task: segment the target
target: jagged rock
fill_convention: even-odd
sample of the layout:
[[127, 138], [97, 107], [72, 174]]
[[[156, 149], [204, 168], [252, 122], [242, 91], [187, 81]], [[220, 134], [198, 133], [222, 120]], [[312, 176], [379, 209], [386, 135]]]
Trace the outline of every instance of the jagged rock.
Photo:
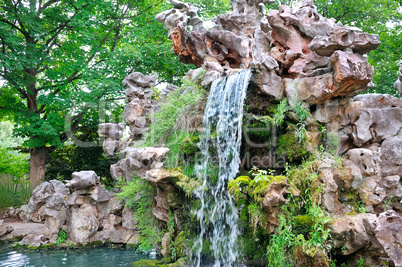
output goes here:
[[383, 186], [388, 189], [394, 189], [398, 187], [399, 183], [399, 182], [401, 178], [399, 175], [394, 175], [392, 176], [388, 176], [383, 178], [382, 181]]
[[108, 242], [124, 244], [130, 244], [134, 245], [139, 244], [140, 239], [140, 235], [138, 231], [130, 230], [122, 228], [123, 229], [115, 230], [104, 230], [96, 232], [92, 237], [91, 237], [89, 242], [100, 241], [104, 243]]
[[330, 59], [332, 63], [335, 72], [334, 79], [334, 87], [335, 89], [331, 96], [332, 97], [348, 95], [355, 95], [366, 90], [374, 75], [374, 68], [368, 62], [368, 58], [363, 56], [359, 54], [350, 54], [346, 52], [340, 51], [335, 51], [332, 55]]
[[119, 124], [115, 123], [103, 123], [99, 124], [99, 129], [98, 131], [100, 136], [105, 138], [104, 142], [103, 143], [103, 149], [106, 155], [109, 156], [113, 156], [116, 151], [120, 148], [121, 144], [120, 140], [123, 136], [124, 126], [124, 124], [120, 123]]
[[334, 174], [334, 170], [333, 166], [335, 166], [335, 163], [332, 159], [326, 158], [319, 162], [317, 169], [321, 179], [324, 184], [324, 191], [322, 195], [322, 204], [329, 212], [334, 213], [338, 213], [341, 208], [338, 198], [338, 186], [335, 180]]
[[119, 216], [121, 216], [124, 205], [124, 201], [120, 200], [117, 196], [109, 194], [110, 196], [109, 201], [101, 202], [96, 203], [96, 207], [98, 211], [98, 217], [100, 218], [104, 218], [108, 216], [109, 214], [113, 214]]
[[359, 168], [361, 173], [363, 177], [367, 177], [375, 174], [375, 164], [373, 161], [373, 153], [371, 150], [365, 149], [359, 149], [355, 148], [357, 149], [352, 149], [347, 152], [347, 156], [349, 160], [350, 160]]
[[88, 204], [84, 204], [79, 207], [72, 206], [68, 211], [69, 211], [67, 218], [67, 230], [68, 236], [73, 242], [84, 244], [90, 242], [90, 237], [98, 230], [99, 226], [99, 222], [97, 218], [97, 211], [95, 207]]
[[6, 211], [4, 213], [3, 218], [14, 218], [18, 217], [18, 213], [17, 210], [12, 207], [8, 207]]
[[56, 243], [56, 241], [58, 237], [58, 235], [50, 232], [42, 231], [43, 232], [31, 233], [27, 235], [17, 244], [22, 245], [28, 245], [32, 247], [38, 247], [42, 245], [46, 245], [52, 243]]
[[158, 219], [165, 222], [169, 222], [169, 213], [170, 209], [169, 205], [167, 201], [167, 196], [165, 191], [159, 190], [158, 194], [155, 196], [156, 206], [152, 209], [153, 213], [154, 216]]
[[371, 245], [372, 239], [370, 235], [370, 229], [366, 229], [369, 227], [370, 223], [374, 222], [377, 218], [375, 214], [362, 213], [362, 214], [353, 215], [347, 216], [342, 217], [333, 221], [330, 226], [333, 248], [339, 250], [338, 254], [345, 255], [349, 255], [363, 248], [367, 248]]
[[343, 166], [348, 173], [348, 175], [342, 175], [341, 178], [343, 182], [345, 191], [353, 191], [358, 189], [361, 185], [363, 180], [362, 175], [360, 169], [353, 161], [349, 160], [345, 160]]
[[36, 211], [43, 205], [47, 207], [55, 207], [64, 204], [64, 198], [69, 192], [68, 188], [61, 182], [56, 180], [50, 180], [52, 181], [42, 183], [42, 184], [35, 188], [29, 201], [28, 206], [28, 213], [32, 213]]
[[402, 175], [402, 136], [396, 136], [387, 139], [381, 143], [381, 172], [382, 176]]
[[25, 223], [29, 222], [30, 220], [31, 222], [31, 215], [28, 211], [28, 205], [22, 205], [21, 207], [17, 209], [18, 215], [21, 220]]
[[157, 77], [155, 76], [146, 76], [138, 72], [134, 72], [125, 77], [123, 81], [123, 85], [126, 89], [125, 91], [127, 104], [124, 110], [123, 115], [124, 121], [128, 123], [130, 127], [131, 134], [130, 139], [135, 140], [139, 140], [143, 136], [145, 128], [147, 124], [146, 116], [154, 109], [154, 105], [152, 101], [153, 89], [151, 88], [155, 85]]
[[87, 189], [98, 184], [99, 184], [99, 178], [94, 171], [81, 171], [79, 172], [73, 172], [72, 175], [72, 179], [70, 180], [66, 183], [66, 187], [73, 189]]
[[4, 225], [4, 220], [0, 220], [0, 237], [1, 237], [12, 232], [15, 229], [12, 226], [8, 225]]
[[266, 191], [264, 196], [262, 200], [262, 206], [265, 208], [269, 223], [266, 229], [269, 233], [270, 232], [274, 231], [275, 227], [279, 225], [278, 216], [281, 212], [281, 206], [287, 203], [289, 201], [284, 197], [288, 195], [299, 196], [299, 191], [295, 187], [291, 186], [287, 183], [287, 180], [284, 176], [282, 181], [276, 181], [271, 183]]
[[363, 199], [366, 205], [376, 205], [382, 202], [385, 198], [386, 194], [385, 190], [376, 183], [374, 179], [370, 178], [365, 178], [359, 190], [359, 194], [361, 199]]
[[351, 49], [355, 53], [364, 54], [376, 49], [381, 43], [377, 34], [370, 34], [362, 32], [360, 29], [353, 27], [337, 27], [327, 32], [328, 36], [323, 34], [314, 36], [314, 38], [309, 45], [309, 48], [316, 53], [321, 56], [330, 56], [335, 53], [335, 51], [339, 50], [343, 51], [347, 49]]
[[164, 159], [165, 155], [169, 152], [169, 148], [157, 148], [151, 147], [139, 148], [135, 148], [127, 147], [122, 153], [122, 159], [118, 163], [114, 164], [110, 167], [112, 177], [117, 180], [121, 177], [125, 177], [126, 181], [131, 181], [134, 174], [135, 175], [141, 177], [145, 177], [146, 172], [151, 169], [160, 168], [163, 164], [162, 160]]
[[380, 244], [383, 246], [385, 251], [392, 260], [395, 266], [402, 266], [402, 219], [396, 212], [392, 210], [388, 210], [388, 211], [381, 213], [375, 222], [375, 235]]
[[98, 228], [102, 228], [104, 230], [116, 230], [115, 227], [116, 224], [117, 226], [120, 222], [121, 224], [122, 218], [119, 216], [117, 216], [113, 214], [109, 214], [108, 216], [100, 220], [100, 227]]

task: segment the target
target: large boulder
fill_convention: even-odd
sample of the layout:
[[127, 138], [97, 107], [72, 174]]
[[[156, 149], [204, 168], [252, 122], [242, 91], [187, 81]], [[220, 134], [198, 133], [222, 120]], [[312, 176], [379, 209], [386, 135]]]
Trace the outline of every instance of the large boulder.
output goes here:
[[67, 229], [68, 237], [74, 242], [84, 244], [90, 242], [91, 236], [95, 234], [99, 227], [99, 222], [97, 218], [97, 212], [96, 207], [89, 204], [84, 204], [79, 207], [74, 206], [69, 209], [69, 213], [67, 219]]

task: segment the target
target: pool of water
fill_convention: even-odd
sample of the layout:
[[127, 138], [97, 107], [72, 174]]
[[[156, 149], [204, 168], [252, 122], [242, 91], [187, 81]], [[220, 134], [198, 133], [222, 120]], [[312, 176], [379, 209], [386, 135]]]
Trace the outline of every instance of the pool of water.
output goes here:
[[149, 258], [149, 256], [135, 251], [133, 248], [123, 247], [112, 247], [108, 246], [92, 248], [72, 249], [42, 250], [13, 249], [12, 247], [0, 245], [0, 267], [53, 267], [63, 266], [80, 267], [100, 267], [129, 266], [135, 261]]

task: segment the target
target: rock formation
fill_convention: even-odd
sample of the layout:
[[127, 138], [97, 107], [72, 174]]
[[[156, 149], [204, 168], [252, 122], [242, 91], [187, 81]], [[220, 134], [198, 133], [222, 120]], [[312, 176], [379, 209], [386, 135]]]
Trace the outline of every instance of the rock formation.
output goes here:
[[[110, 192], [106, 191], [99, 181], [99, 177], [92, 171], [82, 171], [72, 173], [72, 179], [65, 184], [56, 180], [45, 182], [35, 188], [27, 206], [19, 209], [18, 213], [22, 220], [26, 222], [34, 221], [38, 223], [44, 222], [44, 227], [38, 231], [27, 234], [20, 242], [20, 244], [35, 247], [57, 242], [58, 234], [61, 229], [65, 229], [68, 234], [68, 242], [72, 242], [80, 244], [84, 244], [97, 241], [130, 244], [138, 244], [138, 232], [132, 217], [123, 209], [125, 204]], [[5, 235], [9, 233], [13, 235], [13, 230], [0, 224], [0, 234]]]
[[[335, 20], [322, 17], [317, 11], [312, 1], [300, 1], [300, 6], [296, 11], [286, 6], [279, 6], [278, 10], [265, 10], [264, 1], [231, 0], [232, 12], [214, 18], [215, 26], [207, 30], [197, 14], [197, 9], [186, 3], [171, 1], [174, 8], [157, 15], [156, 19], [165, 24], [175, 52], [181, 62], [194, 64], [200, 68], [189, 72], [186, 76], [195, 77], [203, 68], [206, 73], [201, 84], [205, 86], [214, 80], [245, 68], [253, 68], [252, 84], [246, 104], [263, 118], [268, 108], [285, 98], [293, 110], [300, 107], [310, 112], [304, 125], [308, 141], [304, 150], [311, 152], [318, 147], [319, 142], [330, 142], [329, 137], [333, 137], [337, 153], [347, 156], [341, 170], [329, 156], [321, 161], [314, 168], [323, 185], [321, 204], [332, 216], [341, 216], [331, 226], [335, 253], [338, 248], [345, 248], [337, 255], [359, 255], [366, 258], [366, 263], [371, 266], [381, 265], [380, 257], [385, 257], [392, 260], [396, 266], [400, 266], [400, 242], [401, 228], [397, 228], [402, 216], [401, 196], [402, 156], [402, 100], [392, 96], [376, 94], [357, 95], [370, 87], [375, 70], [368, 62], [366, 54], [380, 45], [379, 35], [364, 33], [359, 28], [344, 26]], [[348, 194], [355, 194], [363, 201], [367, 213], [350, 216], [345, 215], [356, 210], [348, 204]], [[272, 143], [266, 150], [244, 145], [255, 155], [262, 156], [270, 150], [277, 149], [277, 144]], [[292, 110], [287, 117], [299, 126], [301, 121]], [[327, 140], [320, 140], [319, 125], [326, 129]], [[401, 75], [394, 86], [401, 94], [402, 70]]]

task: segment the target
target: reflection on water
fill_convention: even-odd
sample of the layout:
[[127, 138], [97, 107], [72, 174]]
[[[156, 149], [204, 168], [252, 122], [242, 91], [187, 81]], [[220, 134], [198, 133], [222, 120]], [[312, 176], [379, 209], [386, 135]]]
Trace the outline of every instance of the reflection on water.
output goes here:
[[78, 267], [82, 266], [87, 267], [95, 266], [97, 267], [132, 266], [132, 262], [142, 259], [148, 259], [148, 256], [137, 252], [131, 248], [100, 247], [96, 248], [74, 249], [52, 250], [13, 250], [12, 248], [0, 247], [0, 267], [50, 267], [65, 266]]

